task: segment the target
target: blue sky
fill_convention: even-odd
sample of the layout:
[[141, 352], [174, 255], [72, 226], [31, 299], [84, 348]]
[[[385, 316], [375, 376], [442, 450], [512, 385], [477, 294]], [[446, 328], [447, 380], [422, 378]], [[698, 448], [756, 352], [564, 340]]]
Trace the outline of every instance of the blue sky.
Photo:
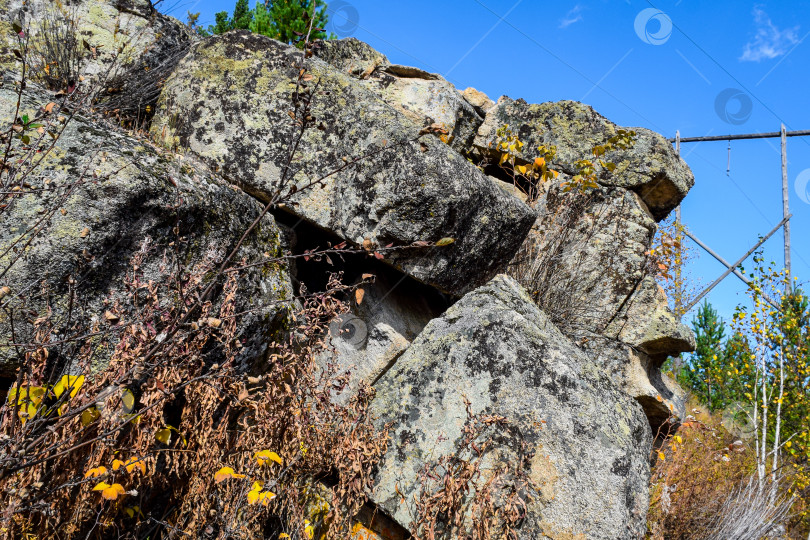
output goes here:
[[[783, 1], [777, 2], [670, 0], [588, 0], [577, 2], [539, 2], [535, 0], [382, 1], [360, 0], [332, 0], [330, 29], [340, 37], [355, 36], [386, 54], [392, 62], [413, 65], [443, 75], [460, 89], [472, 86], [497, 99], [501, 94], [537, 103], [571, 98], [588, 104], [619, 125], [648, 127], [671, 138], [678, 129], [683, 137], [778, 131], [782, 122], [791, 130], [810, 129], [810, 38], [810, 1]], [[726, 141], [684, 144], [682, 154], [696, 175], [696, 184], [682, 205], [683, 219], [692, 232], [730, 261], [734, 261], [782, 219], [779, 139], [731, 142], [730, 158]], [[810, 137], [788, 138], [788, 174], [790, 190], [793, 273], [805, 284], [810, 278]], [[200, 12], [203, 25], [213, 22], [215, 11], [232, 10], [234, 2], [174, 0], [161, 8], [184, 21], [186, 11]], [[731, 275], [708, 298], [726, 318], [738, 303], [745, 302], [743, 283]], [[689, 266], [689, 272], [704, 284], [711, 283], [725, 268], [697, 248], [698, 259]], [[765, 245], [765, 258], [783, 264], [782, 234], [777, 232]]]

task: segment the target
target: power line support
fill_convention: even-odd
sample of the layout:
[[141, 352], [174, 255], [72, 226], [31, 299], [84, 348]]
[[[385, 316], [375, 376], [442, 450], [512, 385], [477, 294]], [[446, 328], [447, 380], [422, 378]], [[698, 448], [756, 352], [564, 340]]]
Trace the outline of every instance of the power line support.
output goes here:
[[766, 236], [762, 238], [739, 259], [733, 264], [729, 266], [727, 270], [723, 274], [704, 290], [686, 307], [685, 312], [687, 312], [693, 307], [707, 294], [732, 272], [739, 265], [758, 248], [785, 224], [787, 223], [791, 216], [789, 215], [784, 217], [782, 221], [767, 234]]
[[783, 216], [785, 216], [783, 234], [784, 232], [784, 260], [787, 283], [786, 284], [786, 294], [790, 294], [793, 288], [792, 283], [791, 265], [790, 224], [786, 217], [789, 215], [789, 194], [787, 170], [787, 154], [786, 141], [787, 133], [784, 123], [781, 126], [781, 159], [782, 181]]
[[[691, 233], [688, 231], [684, 231], [684, 234], [696, 243], [700, 247], [703, 249], [728, 269], [731, 269], [733, 274], [749, 286], [751, 285], [751, 281], [738, 270], [734, 267], [721, 256], [715, 252], [708, 246]], [[772, 306], [778, 310], [782, 308], [773, 300], [770, 297], [764, 296], [765, 300]]]

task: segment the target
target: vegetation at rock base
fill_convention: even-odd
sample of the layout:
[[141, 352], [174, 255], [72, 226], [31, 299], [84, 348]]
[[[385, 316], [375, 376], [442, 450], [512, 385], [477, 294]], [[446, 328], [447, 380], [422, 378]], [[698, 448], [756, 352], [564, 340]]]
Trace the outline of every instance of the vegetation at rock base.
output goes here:
[[752, 306], [739, 305], [728, 326], [708, 302], [702, 305], [692, 322], [697, 340], [697, 349], [678, 364], [672, 362], [673, 373], [682, 385], [692, 391], [704, 407], [724, 420], [725, 425], [742, 436], [750, 454], [747, 477], [741, 477], [739, 482], [747, 482], [749, 476], [760, 486], [771, 486], [777, 483], [785, 488], [788, 495], [796, 498], [792, 513], [792, 533], [806, 536], [810, 526], [810, 480], [807, 475], [807, 464], [810, 457], [810, 431], [807, 383], [810, 354], [810, 303], [805, 293], [787, 282], [785, 274], [772, 264], [766, 265], [761, 255], [756, 253], [748, 295]]
[[310, 29], [310, 19], [314, 16], [310, 39], [334, 39], [334, 35], [326, 34], [325, 28], [328, 22], [328, 15], [326, 11], [326, 3], [322, 0], [299, 0], [257, 1], [253, 9], [250, 9], [248, 0], [237, 0], [231, 15], [226, 11], [215, 13], [215, 24], [203, 29], [197, 25], [198, 14], [188, 13], [188, 25], [202, 35], [218, 35], [232, 30], [245, 29], [287, 43], [293, 43]]
[[[325, 5], [321, 0], [250, 4], [238, 0], [232, 15], [222, 11], [209, 33], [250, 30], [306, 49], [235, 33], [200, 42], [238, 51], [241, 40], [285, 58], [273, 86], [282, 98], [276, 110], [287, 128], [270, 194], [257, 194], [177, 140], [159, 149], [140, 131], [126, 134], [120, 127], [146, 128], [165, 81], [192, 46], [187, 27], [154, 59], [148, 44], [131, 65], [120, 65], [122, 48], [110, 52], [79, 30], [75, 14], [42, 22], [36, 41], [22, 25], [13, 25], [18, 67], [3, 76], [0, 99], [11, 111], [0, 126], [0, 221], [22, 216], [0, 237], [0, 538], [65, 537], [346, 538], [374, 520], [357, 521], [397, 500], [412, 514], [397, 537], [484, 540], [521, 537], [555, 504], [561, 505], [584, 477], [609, 480], [615, 512], [602, 523], [618, 523], [633, 535], [643, 530], [652, 415], [632, 400], [665, 398], [635, 393], [589, 357], [588, 340], [606, 339], [637, 362], [639, 385], [652, 383], [663, 355], [607, 335], [608, 326], [654, 273], [675, 292], [677, 314], [691, 298], [682, 272], [684, 229], [676, 223], [650, 247], [656, 224], [639, 192], [608, 182], [640, 134], [611, 126], [564, 164], [554, 162], [570, 148], [539, 144], [527, 160], [523, 141], [508, 124], [492, 130], [493, 142], [459, 156], [449, 127], [428, 117], [378, 141], [352, 124], [364, 150], [335, 153], [333, 170], [305, 171], [311, 137], [339, 123], [319, 101], [330, 93], [326, 62], [311, 72], [307, 60], [318, 52], [309, 40], [324, 37]], [[342, 172], [370, 178], [359, 165], [410, 151], [454, 166], [473, 179], [451, 196], [467, 196], [471, 186], [515, 212], [502, 222], [519, 224], [511, 275], [490, 280], [503, 288], [477, 299], [460, 286], [457, 297], [426, 280], [418, 285], [448, 304], [484, 306], [498, 293], [511, 299], [490, 314], [459, 327], [465, 345], [478, 346], [475, 369], [491, 374], [475, 401], [510, 400], [524, 380], [532, 379], [534, 393], [514, 410], [467, 401], [451, 415], [459, 436], [449, 452], [432, 452], [413, 467], [408, 502], [395, 482], [389, 501], [371, 500], [380, 468], [411, 432], [389, 440], [393, 425], [374, 421], [372, 401], [386, 370], [369, 385], [338, 365], [335, 323], [373, 296], [374, 268], [399, 273], [403, 254], [449, 253], [470, 247], [455, 216], [400, 243], [375, 232], [353, 237], [329, 223], [307, 247], [294, 251], [286, 227], [303, 195], [331, 186], [325, 179]], [[654, 466], [648, 531], [651, 538], [758, 538], [766, 534], [807, 535], [810, 518], [808, 351], [810, 301], [757, 255], [750, 293], [753, 308], [740, 307], [728, 323], [706, 302], [693, 321], [698, 349], [671, 368], [696, 399], [675, 432], [675, 418], [664, 424], [649, 457]], [[501, 334], [476, 331], [505, 329], [515, 316], [555, 334], [532, 346], [573, 362], [552, 370], [532, 352], [492, 372]], [[527, 414], [539, 396], [561, 397], [554, 413], [593, 411], [574, 435], [558, 429], [542, 408]], [[413, 204], [394, 226], [458, 208]], [[19, 272], [47, 246], [55, 245], [70, 256]], [[432, 338], [418, 329], [402, 341], [415, 352]], [[600, 286], [625, 275], [632, 284], [612, 297]], [[172, 127], [188, 121], [175, 101], [163, 117]], [[543, 452], [558, 443], [570, 460], [564, 467]], [[114, 219], [138, 231], [113, 231], [107, 244], [99, 240]], [[382, 99], [371, 104], [392, 114], [384, 120], [399, 126], [396, 110]], [[410, 411], [388, 391], [395, 416], [404, 418]], [[319, 282], [293, 274], [316, 263]], [[130, 181], [120, 206], [102, 206]], [[425, 81], [400, 67], [384, 75]], [[531, 331], [522, 331], [511, 353], [521, 352]], [[343, 71], [338, 78], [343, 91], [356, 82]], [[384, 64], [353, 71], [362, 80]], [[441, 400], [458, 390], [438, 382]], [[470, 221], [492, 228], [491, 213]], [[189, 27], [201, 34], [197, 15], [189, 13]], [[439, 443], [448, 440], [441, 420], [436, 426]], [[76, 209], [99, 204], [100, 212], [81, 214]], [[446, 321], [435, 309], [433, 329]]]
[[[126, 276], [99, 308], [79, 293], [89, 270], [81, 268], [66, 277], [67, 295], [64, 302], [43, 276], [32, 276], [27, 288], [0, 287], [4, 350], [11, 348], [19, 364], [7, 393], [0, 395], [0, 538], [58, 536], [62, 538], [151, 537], [179, 532], [213, 538], [342, 538], [357, 526], [353, 519], [368, 498], [370, 475], [388, 446], [387, 428], [373, 425], [367, 409], [375, 391], [363, 383], [348, 400], [336, 398], [346, 388], [348, 375], [323, 359], [332, 355], [330, 325], [347, 310], [349, 297], [362, 301], [361, 286], [374, 280], [368, 273], [358, 285], [343, 285], [340, 273], [332, 273], [324, 290], [311, 292], [303, 286], [294, 299], [284, 298], [240, 312], [238, 301], [243, 274], [255, 266], [268, 273], [286, 271], [295, 256], [267, 251], [257, 260], [238, 259], [239, 248], [259, 232], [261, 218], [300, 189], [281, 179], [277, 198], [268, 202], [241, 236], [190, 264], [187, 259], [193, 243], [182, 233], [178, 217], [167, 238], [145, 239], [125, 262]], [[46, 168], [61, 156], [60, 139], [73, 121], [104, 123], [91, 104], [96, 89], [81, 79], [28, 114], [29, 102], [44, 95], [27, 85], [30, 53], [25, 29], [17, 28], [21, 77], [12, 82], [17, 104], [0, 140], [4, 149], [1, 169], [0, 216], [14, 212], [29, 197], [48, 192], [41, 220], [21, 233], [2, 254], [2, 277], [22, 260], [19, 249], [50, 233], [53, 215], [66, 215], [66, 199], [81, 192], [84, 185], [114, 183], [120, 168], [108, 173], [93, 167], [107, 158], [92, 152], [77, 177], [52, 186]], [[239, 329], [245, 315], [270, 309], [280, 312], [282, 320], [260, 358], [245, 358], [246, 338]], [[376, 261], [390, 246], [348, 246], [346, 242], [306, 251], [299, 258], [315, 262], [354, 253]], [[296, 109], [289, 114], [301, 133], [312, 127], [310, 75], [303, 66], [299, 73]], [[500, 530], [492, 521], [505, 516], [507, 525], [522, 517], [522, 493], [510, 493], [511, 510], [478, 520], [482, 531]], [[446, 236], [435, 242], [419, 241], [403, 249], [446, 248], [456, 240]], [[162, 211], [177, 217], [185, 202], [179, 196]], [[412, 140], [386, 145], [394, 149], [428, 134], [445, 134], [438, 128], [426, 128]], [[470, 416], [471, 426], [489, 427], [490, 419]], [[298, 158], [291, 142], [290, 165]], [[83, 239], [92, 233], [87, 227], [79, 233]], [[472, 431], [471, 446], [480, 432]]]

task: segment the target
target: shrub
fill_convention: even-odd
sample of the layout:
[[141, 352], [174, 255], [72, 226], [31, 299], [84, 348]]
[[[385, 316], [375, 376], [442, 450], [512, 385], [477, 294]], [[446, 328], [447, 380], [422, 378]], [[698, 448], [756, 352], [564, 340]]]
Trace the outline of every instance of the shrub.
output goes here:
[[747, 442], [736, 438], [723, 427], [718, 417], [702, 413], [693, 406], [692, 411], [700, 420], [690, 414], [676, 433], [661, 433], [651, 459], [654, 463], [651, 479], [651, 500], [648, 518], [648, 530], [650, 539], [761, 538], [761, 531], [773, 531], [785, 525], [792, 499], [787, 495], [787, 487], [778, 482], [760, 485], [757, 479], [755, 451]]

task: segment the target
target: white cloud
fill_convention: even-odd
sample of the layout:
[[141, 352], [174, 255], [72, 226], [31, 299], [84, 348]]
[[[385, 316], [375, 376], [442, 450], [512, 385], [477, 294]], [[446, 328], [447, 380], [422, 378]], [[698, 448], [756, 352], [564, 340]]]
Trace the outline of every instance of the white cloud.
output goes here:
[[574, 8], [570, 10], [560, 22], [559, 24], [559, 28], [564, 29], [571, 25], [575, 23], [584, 20], [581, 14], [582, 8], [578, 3]]
[[781, 30], [775, 26], [761, 7], [755, 6], [753, 10], [754, 20], [757, 29], [754, 37], [745, 46], [740, 60], [757, 62], [778, 57], [787, 53], [792, 46], [799, 42], [798, 31], [798, 26]]

